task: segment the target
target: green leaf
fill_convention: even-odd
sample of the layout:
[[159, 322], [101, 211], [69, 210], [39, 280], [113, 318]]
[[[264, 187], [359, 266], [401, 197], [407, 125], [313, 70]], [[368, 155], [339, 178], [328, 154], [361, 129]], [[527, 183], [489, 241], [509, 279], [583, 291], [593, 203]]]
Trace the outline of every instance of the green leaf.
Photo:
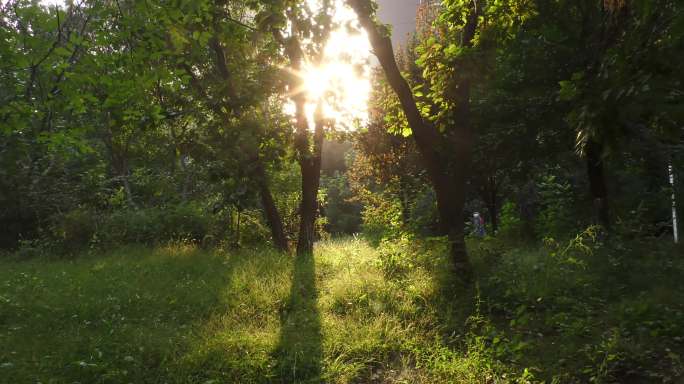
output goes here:
[[57, 47], [54, 51], [55, 54], [62, 57], [67, 57], [71, 56], [72, 52], [67, 49], [63, 47]]

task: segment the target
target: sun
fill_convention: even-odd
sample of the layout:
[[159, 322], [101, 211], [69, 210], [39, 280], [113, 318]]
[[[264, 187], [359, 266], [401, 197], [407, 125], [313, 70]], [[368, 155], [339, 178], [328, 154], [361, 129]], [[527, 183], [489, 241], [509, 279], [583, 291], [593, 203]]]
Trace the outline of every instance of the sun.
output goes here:
[[312, 66], [302, 70], [305, 91], [307, 94], [307, 98], [311, 101], [315, 101], [323, 98], [328, 90], [331, 79], [331, 72], [329, 68], [330, 67]]
[[[368, 120], [368, 103], [371, 91], [370, 78], [371, 48], [365, 31], [342, 27], [331, 32], [323, 52], [323, 56], [319, 64], [315, 65], [308, 63], [303, 66], [299, 74], [302, 78], [304, 91], [307, 99], [307, 115], [311, 116], [318, 103], [322, 102], [325, 117], [333, 121], [337, 129], [354, 130], [358, 124]], [[338, 25], [347, 26], [356, 21], [356, 14], [340, 0], [336, 0], [333, 19]], [[309, 0], [310, 4], [315, 4], [315, 0]]]

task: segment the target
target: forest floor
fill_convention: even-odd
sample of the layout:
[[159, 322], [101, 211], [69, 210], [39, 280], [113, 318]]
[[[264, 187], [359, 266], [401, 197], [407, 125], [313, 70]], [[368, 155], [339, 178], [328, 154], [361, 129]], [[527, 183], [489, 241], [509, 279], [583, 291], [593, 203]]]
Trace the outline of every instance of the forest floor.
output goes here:
[[320, 242], [313, 257], [292, 258], [268, 250], [208, 251], [182, 245], [155, 248], [127, 247], [103, 254], [90, 254], [71, 259], [0, 260], [0, 383], [416, 383], [579, 382], [682, 382], [684, 343], [684, 264], [681, 249], [665, 248], [643, 252], [636, 246], [611, 255], [578, 256], [565, 249], [555, 253], [540, 249], [502, 250], [495, 240], [470, 244], [479, 279], [472, 288], [464, 289], [451, 279], [443, 253], [421, 247], [405, 254], [386, 247], [374, 248], [362, 239], [348, 239]]

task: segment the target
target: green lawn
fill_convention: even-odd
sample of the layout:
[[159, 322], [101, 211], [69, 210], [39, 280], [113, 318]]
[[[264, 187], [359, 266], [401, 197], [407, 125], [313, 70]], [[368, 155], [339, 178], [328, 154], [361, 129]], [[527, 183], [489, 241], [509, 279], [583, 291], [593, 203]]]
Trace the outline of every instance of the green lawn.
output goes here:
[[[127, 247], [110, 253], [84, 256], [71, 260], [1, 261], [0, 271], [0, 383], [14, 383], [448, 383], [526, 382], [555, 376], [559, 382], [617, 382], [616, 375], [631, 366], [653, 375], [652, 382], [675, 380], [681, 372], [682, 284], [662, 279], [657, 285], [640, 278], [622, 285], [640, 287], [638, 292], [594, 292], [601, 285], [590, 278], [562, 286], [564, 279], [577, 277], [570, 270], [554, 272], [549, 266], [531, 267], [541, 255], [530, 252], [513, 264], [487, 244], [471, 245], [481, 281], [467, 292], [451, 281], [439, 252], [415, 256], [416, 264], [388, 270], [386, 256], [359, 239], [320, 242], [313, 257], [296, 259], [263, 249], [232, 252], [206, 251], [184, 245], [157, 248]], [[679, 274], [681, 263], [668, 268]]]

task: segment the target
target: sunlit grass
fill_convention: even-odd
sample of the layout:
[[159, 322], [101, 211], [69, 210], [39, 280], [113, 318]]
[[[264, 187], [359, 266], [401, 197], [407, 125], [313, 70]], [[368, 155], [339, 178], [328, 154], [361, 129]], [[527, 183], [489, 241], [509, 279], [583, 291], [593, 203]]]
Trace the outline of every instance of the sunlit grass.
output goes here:
[[[585, 257], [589, 270], [554, 262], [542, 249], [504, 251], [494, 242], [471, 243], [470, 248], [481, 279], [473, 291], [459, 289], [450, 282], [445, 255], [427, 248], [405, 252], [415, 260], [414, 266], [400, 275], [387, 277], [378, 251], [362, 240], [349, 238], [318, 243], [314, 257], [295, 257], [263, 249], [224, 252], [200, 250], [187, 244], [155, 248], [129, 247], [98, 255], [87, 255], [71, 260], [0, 261], [0, 382], [109, 383], [482, 383], [539, 379], [601, 376], [604, 357], [614, 353], [617, 364], [624, 360], [650, 375], [676, 371], [682, 367], [676, 363], [678, 328], [684, 321], [682, 309], [681, 263], [672, 264], [665, 247], [641, 258]], [[624, 296], [619, 289], [634, 290], [634, 295]], [[658, 368], [645, 366], [659, 357]], [[623, 282], [618, 290], [601, 288], [616, 286], [615, 281]]]
[[407, 286], [385, 279], [377, 264], [377, 252], [363, 241], [350, 239], [320, 243], [311, 263], [264, 249], [231, 253], [199, 250], [189, 246], [177, 245], [153, 249], [133, 247], [72, 260], [54, 261], [37, 260], [0, 263], [0, 343], [7, 347], [0, 350], [0, 376], [11, 382], [166, 382], [189, 383], [225, 382], [369, 382], [385, 378], [389, 381], [434, 382], [423, 367], [418, 367], [410, 349], [420, 347], [429, 333], [415, 328], [417, 319], [415, 302], [422, 300], [434, 287], [419, 272]]

